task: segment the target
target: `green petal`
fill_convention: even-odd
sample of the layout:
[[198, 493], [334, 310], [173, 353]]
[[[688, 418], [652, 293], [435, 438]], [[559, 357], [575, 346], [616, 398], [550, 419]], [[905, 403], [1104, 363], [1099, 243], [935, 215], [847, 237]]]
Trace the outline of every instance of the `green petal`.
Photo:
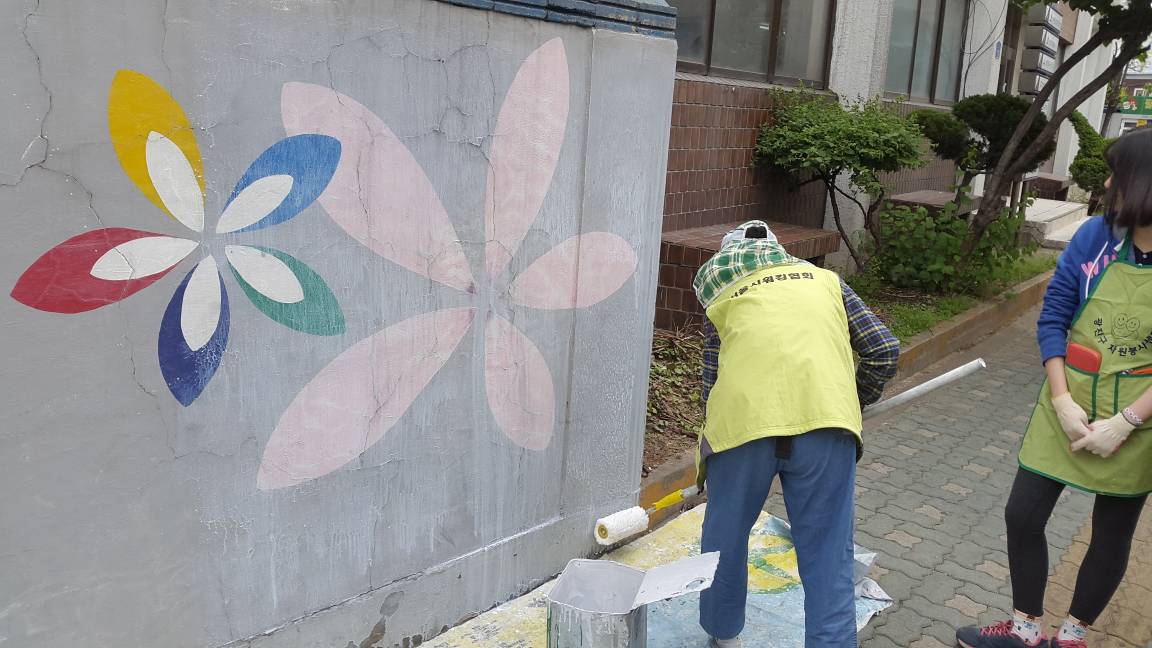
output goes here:
[[285, 264], [295, 276], [303, 289], [303, 299], [294, 303], [283, 303], [269, 298], [252, 286], [231, 263], [229, 265], [237, 281], [250, 300], [256, 307], [273, 320], [292, 329], [313, 335], [328, 336], [340, 335], [345, 332], [345, 322], [342, 310], [335, 296], [321, 277], [301, 261], [283, 252], [266, 247], [250, 246], [256, 249], [273, 256]]

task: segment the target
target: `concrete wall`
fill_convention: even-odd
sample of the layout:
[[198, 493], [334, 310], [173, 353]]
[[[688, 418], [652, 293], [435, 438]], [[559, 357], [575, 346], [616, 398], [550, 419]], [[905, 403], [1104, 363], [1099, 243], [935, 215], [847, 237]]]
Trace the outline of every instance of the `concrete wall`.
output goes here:
[[0, 6], [0, 112], [6, 119], [0, 134], [0, 281], [13, 296], [0, 300], [0, 489], [0, 644], [7, 646], [410, 646], [557, 573], [569, 558], [593, 551], [592, 520], [636, 501], [675, 53], [672, 40], [557, 24], [418, 0], [107, 1], [13, 0]]
[[1005, 27], [1008, 9], [1008, 0], [983, 0], [978, 4], [974, 2], [969, 11], [964, 60], [961, 76], [961, 96], [966, 97], [983, 94], [996, 94], [1004, 45]]

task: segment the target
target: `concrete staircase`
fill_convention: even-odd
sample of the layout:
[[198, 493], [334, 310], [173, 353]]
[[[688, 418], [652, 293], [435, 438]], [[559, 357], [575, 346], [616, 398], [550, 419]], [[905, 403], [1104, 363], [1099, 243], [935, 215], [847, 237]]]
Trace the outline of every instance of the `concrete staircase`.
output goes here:
[[1025, 234], [1029, 236], [1043, 247], [1054, 249], [1064, 249], [1078, 229], [1088, 218], [1087, 204], [1041, 199], [1036, 199], [1026, 214]]

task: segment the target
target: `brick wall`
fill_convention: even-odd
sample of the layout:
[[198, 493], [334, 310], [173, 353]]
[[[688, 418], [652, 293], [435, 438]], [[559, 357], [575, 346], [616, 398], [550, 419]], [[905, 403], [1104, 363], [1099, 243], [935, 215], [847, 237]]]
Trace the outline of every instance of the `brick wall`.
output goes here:
[[749, 168], [760, 126], [767, 120], [771, 99], [764, 84], [680, 74], [676, 83], [673, 108], [663, 230], [668, 231], [759, 219], [783, 222], [819, 228], [823, 226], [825, 201], [822, 188], [814, 184], [790, 192], [788, 176], [777, 172]]
[[[931, 161], [924, 167], [888, 174], [882, 174], [880, 179], [886, 189], [889, 196], [924, 190], [950, 191], [957, 181], [956, 174], [956, 166], [951, 162], [931, 155]], [[902, 114], [907, 115], [914, 111], [925, 108], [944, 111], [944, 108], [917, 105], [904, 102], [895, 105], [897, 111]]]
[[[697, 300], [692, 285], [696, 272], [719, 248], [721, 240], [729, 228], [725, 224], [664, 233], [661, 249], [661, 260], [655, 319], [656, 327], [670, 329], [702, 324], [704, 313]], [[782, 223], [770, 222], [770, 226], [780, 242], [790, 254], [820, 264], [824, 256], [840, 249], [840, 239], [838, 233]]]
[[[826, 202], [823, 185], [813, 183], [794, 190], [788, 175], [766, 169], [750, 169], [753, 153], [761, 125], [767, 120], [771, 104], [770, 85], [683, 74], [676, 81], [672, 120], [655, 325], [665, 329], [701, 323], [703, 315], [690, 286], [699, 266], [714, 253], [727, 227], [753, 218], [785, 224], [776, 232], [795, 256], [818, 260], [840, 248], [836, 232], [812, 231], [823, 229]], [[954, 165], [938, 160], [923, 168], [882, 177], [890, 195], [925, 189], [946, 190], [954, 181]], [[912, 108], [903, 104], [900, 109], [906, 112]]]
[[933, 156], [933, 160], [926, 167], [888, 174], [882, 174], [880, 179], [886, 189], [889, 196], [923, 190], [950, 191], [956, 184], [956, 168], [953, 163]]
[[[767, 119], [771, 104], [770, 85], [680, 73], [675, 86], [663, 228], [667, 231], [740, 222], [756, 218], [817, 228], [824, 225], [825, 198], [821, 185], [812, 184], [793, 190], [786, 174], [764, 169], [750, 168], [759, 128]], [[946, 190], [954, 183], [954, 165], [938, 159], [924, 168], [888, 175], [882, 178], [891, 195], [925, 189]], [[900, 109], [907, 112], [917, 107], [904, 104]]]

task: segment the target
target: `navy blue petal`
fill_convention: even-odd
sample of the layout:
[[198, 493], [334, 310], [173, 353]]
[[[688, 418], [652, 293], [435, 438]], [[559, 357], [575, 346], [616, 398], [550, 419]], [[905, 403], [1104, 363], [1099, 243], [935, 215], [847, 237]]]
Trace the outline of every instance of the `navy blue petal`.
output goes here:
[[217, 275], [221, 292], [221, 304], [219, 320], [215, 331], [209, 341], [201, 348], [194, 351], [188, 346], [181, 328], [181, 318], [185, 292], [195, 269], [188, 274], [175, 292], [164, 314], [159, 332], [158, 353], [161, 371], [172, 394], [186, 408], [200, 395], [217, 371], [227, 344], [229, 328], [229, 309], [228, 298], [222, 278]]

